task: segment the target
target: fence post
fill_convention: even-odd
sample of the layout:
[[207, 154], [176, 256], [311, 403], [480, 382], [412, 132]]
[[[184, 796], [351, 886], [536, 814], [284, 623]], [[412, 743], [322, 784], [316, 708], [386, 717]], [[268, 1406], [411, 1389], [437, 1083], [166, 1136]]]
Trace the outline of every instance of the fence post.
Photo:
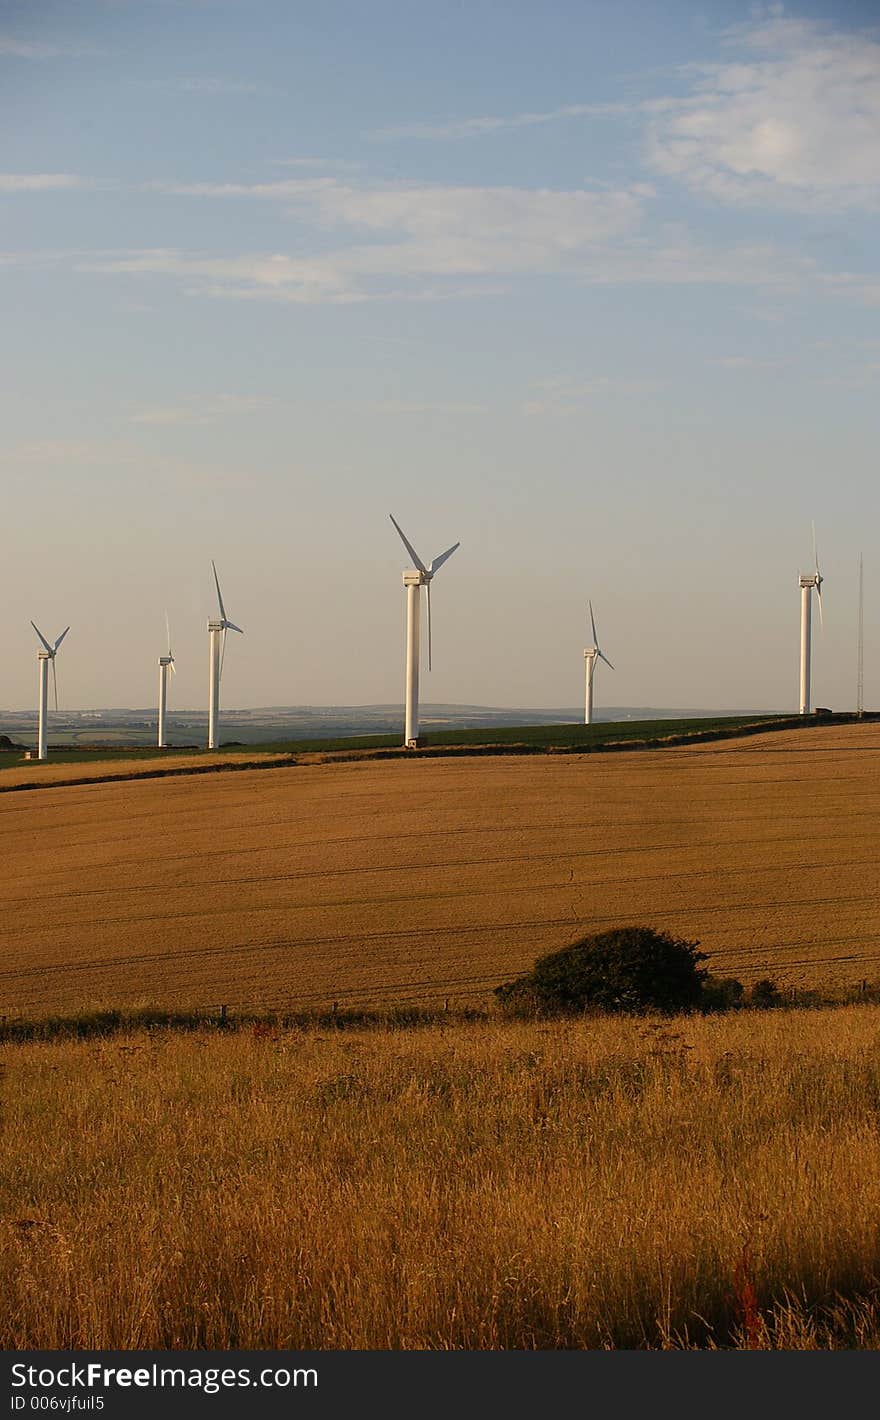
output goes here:
[[220, 1007], [220, 1025], [225, 1027], [227, 1023], [227, 1005], [223, 1003]]

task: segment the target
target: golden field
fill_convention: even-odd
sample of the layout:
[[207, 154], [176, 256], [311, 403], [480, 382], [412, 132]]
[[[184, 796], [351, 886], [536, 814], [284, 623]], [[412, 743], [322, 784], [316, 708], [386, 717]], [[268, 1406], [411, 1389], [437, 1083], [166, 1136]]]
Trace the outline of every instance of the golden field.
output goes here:
[[817, 1348], [880, 1346], [880, 1009], [857, 1006], [816, 1012], [765, 1012], [665, 1020], [610, 1018], [551, 1024], [497, 1022], [406, 1031], [158, 1031], [102, 1040], [3, 1046], [3, 1129], [0, 1138], [0, 1343], [15, 1348], [515, 1348], [701, 1346]]
[[[269, 769], [56, 787], [0, 793], [1, 1014], [69, 1012], [101, 1005], [300, 1007], [486, 1003], [494, 985], [531, 964], [535, 956], [605, 926], [644, 923], [701, 941], [713, 969], [749, 979], [770, 973], [782, 984], [823, 988], [877, 978], [880, 941], [880, 726], [870, 723], [804, 729], [681, 748], [619, 753], [309, 763]], [[61, 775], [68, 765], [36, 772]]]

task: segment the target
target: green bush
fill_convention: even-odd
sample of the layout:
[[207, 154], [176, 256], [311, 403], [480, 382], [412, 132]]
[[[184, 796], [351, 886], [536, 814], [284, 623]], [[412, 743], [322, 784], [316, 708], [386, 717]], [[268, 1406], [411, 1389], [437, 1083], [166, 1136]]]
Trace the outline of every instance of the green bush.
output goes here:
[[671, 1013], [701, 1006], [706, 972], [699, 964], [707, 956], [698, 950], [699, 943], [688, 942], [647, 927], [625, 927], [588, 936], [559, 951], [538, 958], [531, 973], [497, 987], [495, 994], [503, 1008], [515, 1014], [574, 1014], [591, 1010], [636, 1013], [652, 1011]]

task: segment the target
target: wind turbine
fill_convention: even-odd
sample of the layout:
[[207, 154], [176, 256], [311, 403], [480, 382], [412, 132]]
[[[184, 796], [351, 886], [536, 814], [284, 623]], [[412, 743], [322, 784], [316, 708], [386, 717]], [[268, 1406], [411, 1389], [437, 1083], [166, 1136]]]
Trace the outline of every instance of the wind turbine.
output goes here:
[[432, 668], [431, 600], [430, 592], [431, 579], [460, 545], [459, 541], [431, 562], [430, 567], [426, 567], [394, 518], [389, 514], [392, 522], [414, 563], [416, 568], [403, 571], [403, 583], [407, 591], [406, 701], [405, 720], [405, 747], [417, 748], [419, 731], [419, 653], [420, 631], [420, 587], [425, 585], [427, 594], [428, 670]]
[[44, 761], [47, 757], [48, 672], [48, 667], [50, 660], [52, 664], [55, 710], [58, 710], [57, 678], [55, 664], [56, 653], [70, 628], [68, 625], [51, 646], [33, 621], [30, 621], [44, 649], [38, 651], [39, 681], [38, 750], [38, 758]]
[[593, 643], [592, 647], [584, 650], [585, 664], [585, 725], [592, 724], [593, 698], [593, 683], [597, 662], [601, 658], [613, 671], [613, 667], [598, 645], [596, 628], [591, 601], [589, 606]]
[[219, 604], [220, 618], [208, 621], [209, 639], [209, 720], [208, 749], [217, 749], [217, 734], [219, 715], [219, 694], [223, 663], [225, 656], [226, 635], [228, 628], [243, 635], [243, 629], [231, 622], [226, 615], [215, 564], [212, 559], [212, 566]]
[[813, 544], [815, 572], [810, 574], [799, 574], [799, 584], [801, 591], [800, 692], [799, 714], [806, 714], [810, 713], [811, 685], [811, 626], [812, 590], [816, 591], [821, 626], [823, 623], [821, 589], [823, 580], [819, 568], [815, 529], [813, 524]]
[[176, 673], [174, 659], [171, 648], [170, 622], [166, 611], [167, 655], [159, 657], [158, 745], [159, 748], [167, 747], [166, 737], [167, 681], [169, 669], [172, 675]]

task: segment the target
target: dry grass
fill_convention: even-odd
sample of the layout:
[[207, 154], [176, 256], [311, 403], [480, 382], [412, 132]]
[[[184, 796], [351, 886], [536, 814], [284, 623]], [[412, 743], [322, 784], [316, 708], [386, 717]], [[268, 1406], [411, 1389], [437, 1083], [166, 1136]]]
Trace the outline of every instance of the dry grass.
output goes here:
[[880, 1345], [880, 1010], [860, 1006], [817, 1014], [785, 1013], [661, 1021], [607, 1020], [551, 1025], [500, 1023], [415, 1032], [142, 1034], [110, 1042], [6, 1047], [0, 1170], [0, 1341], [5, 1348], [532, 1348], [699, 1345], [814, 1348]]
[[868, 724], [781, 733], [718, 744], [617, 755], [345, 763], [64, 788], [0, 795], [0, 945], [0, 1013], [72, 1011], [103, 1005], [325, 1006], [334, 999], [352, 1007], [441, 1002], [483, 1004], [494, 985], [586, 931], [638, 921], [700, 939], [713, 967], [749, 979], [769, 972], [786, 984], [824, 988], [876, 978], [880, 954], [878, 854], [880, 847], [880, 725]]

